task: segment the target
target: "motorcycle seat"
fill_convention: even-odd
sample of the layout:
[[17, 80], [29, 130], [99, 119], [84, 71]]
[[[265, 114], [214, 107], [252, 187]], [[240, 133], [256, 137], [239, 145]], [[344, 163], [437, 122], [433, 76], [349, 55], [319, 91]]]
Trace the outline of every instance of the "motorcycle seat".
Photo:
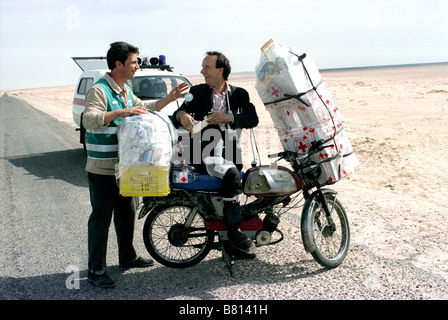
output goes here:
[[[178, 168], [173, 168], [173, 183], [172, 185], [174, 189], [199, 190], [210, 191], [220, 190], [222, 186], [222, 180], [216, 177], [210, 176], [209, 174], [200, 172], [195, 170], [189, 170], [187, 174], [182, 173], [182, 169]], [[240, 170], [240, 174], [241, 180], [244, 176], [244, 171]]]

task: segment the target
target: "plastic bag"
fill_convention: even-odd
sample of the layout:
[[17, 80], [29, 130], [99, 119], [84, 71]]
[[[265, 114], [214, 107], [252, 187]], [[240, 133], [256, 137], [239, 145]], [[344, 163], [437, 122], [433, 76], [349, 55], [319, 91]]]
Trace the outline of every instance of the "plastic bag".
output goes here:
[[149, 112], [148, 114], [128, 117], [122, 119], [117, 131], [118, 143], [119, 162], [116, 166], [116, 177], [120, 184], [120, 191], [122, 195], [129, 196], [155, 196], [166, 195], [170, 192], [169, 183], [169, 179], [171, 163], [173, 155], [173, 148], [177, 140], [177, 134], [168, 116], [162, 113]]

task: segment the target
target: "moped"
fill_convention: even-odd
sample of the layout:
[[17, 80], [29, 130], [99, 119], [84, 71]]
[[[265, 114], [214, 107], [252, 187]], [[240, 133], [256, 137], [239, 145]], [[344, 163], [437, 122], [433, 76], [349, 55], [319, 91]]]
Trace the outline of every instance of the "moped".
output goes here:
[[[321, 266], [331, 269], [339, 266], [344, 260], [348, 253], [350, 241], [350, 230], [348, 218], [345, 209], [337, 197], [337, 192], [327, 187], [319, 181], [322, 164], [311, 159], [314, 154], [331, 146], [327, 140], [314, 141], [305, 156], [292, 151], [285, 151], [270, 155], [269, 158], [276, 159], [271, 165], [254, 165], [242, 174], [243, 196], [246, 200], [241, 201], [243, 221], [239, 229], [253, 240], [257, 248], [276, 244], [285, 237], [278, 227], [281, 218], [292, 209], [302, 208], [300, 223], [301, 236], [304, 247]], [[229, 243], [223, 219], [223, 200], [220, 194], [221, 180], [207, 174], [196, 172], [188, 167], [172, 169], [172, 181], [176, 181], [173, 177], [183, 171], [188, 170], [188, 178], [192, 183], [172, 183], [170, 194], [162, 197], [144, 197], [139, 214], [139, 220], [147, 216], [144, 223], [143, 234], [145, 247], [153, 258], [163, 265], [174, 268], [184, 268], [192, 266], [203, 260], [212, 249], [221, 251], [223, 259], [232, 275], [235, 262], [234, 248]], [[278, 164], [280, 160], [285, 160], [292, 169]]]

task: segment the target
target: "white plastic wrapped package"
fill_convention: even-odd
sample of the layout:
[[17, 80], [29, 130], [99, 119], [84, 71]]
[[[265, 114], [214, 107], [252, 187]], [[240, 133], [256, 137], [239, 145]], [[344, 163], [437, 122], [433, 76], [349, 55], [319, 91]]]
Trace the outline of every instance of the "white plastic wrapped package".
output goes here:
[[169, 183], [169, 177], [171, 160], [173, 156], [173, 148], [177, 140], [177, 134], [168, 116], [162, 113], [149, 112], [148, 114], [128, 117], [123, 118], [118, 128], [117, 134], [118, 138], [118, 144], [119, 162], [116, 167], [116, 176], [120, 183], [120, 191], [122, 195], [129, 196], [155, 196], [166, 195], [170, 192]]
[[317, 85], [322, 79], [320, 73], [311, 57], [308, 56], [300, 62], [298, 57], [304, 54], [303, 50], [296, 48], [292, 48], [286, 47], [272, 40], [270, 40], [261, 48], [262, 52], [260, 60], [256, 68], [256, 88], [261, 99], [265, 104], [288, 96], [292, 96], [307, 92], [313, 88], [313, 84]]
[[294, 151], [301, 155], [307, 154], [312, 142], [323, 139], [328, 147], [321, 152], [312, 156], [312, 160], [321, 164], [322, 173], [319, 179], [320, 184], [333, 183], [346, 176], [352, 174], [359, 163], [342, 125], [340, 112], [333, 101], [312, 58], [301, 49], [286, 47], [270, 39], [261, 49], [262, 53], [256, 69], [257, 78], [255, 86], [260, 97], [269, 113], [278, 132], [284, 150]]

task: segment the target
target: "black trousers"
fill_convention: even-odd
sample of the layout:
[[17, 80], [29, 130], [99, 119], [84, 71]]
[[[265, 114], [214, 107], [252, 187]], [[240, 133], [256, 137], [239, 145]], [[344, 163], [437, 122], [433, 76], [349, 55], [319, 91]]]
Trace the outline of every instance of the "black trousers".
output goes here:
[[104, 274], [106, 267], [106, 256], [109, 228], [113, 216], [114, 225], [118, 243], [119, 263], [133, 262], [138, 258], [135, 250], [133, 246], [133, 241], [135, 222], [136, 208], [135, 199], [131, 197], [122, 197], [119, 193], [119, 189], [116, 181], [115, 176], [111, 176], [88, 173], [88, 177], [90, 196], [92, 211], [88, 221], [88, 268], [91, 273], [98, 274]]
[[[227, 171], [222, 180], [222, 186], [221, 193], [223, 198], [232, 198], [242, 193], [242, 186], [240, 174], [239, 170], [236, 168], [232, 168]], [[228, 228], [233, 226], [234, 228], [240, 225], [242, 220], [241, 209], [239, 203], [234, 201], [224, 201], [224, 220], [225, 224]]]

